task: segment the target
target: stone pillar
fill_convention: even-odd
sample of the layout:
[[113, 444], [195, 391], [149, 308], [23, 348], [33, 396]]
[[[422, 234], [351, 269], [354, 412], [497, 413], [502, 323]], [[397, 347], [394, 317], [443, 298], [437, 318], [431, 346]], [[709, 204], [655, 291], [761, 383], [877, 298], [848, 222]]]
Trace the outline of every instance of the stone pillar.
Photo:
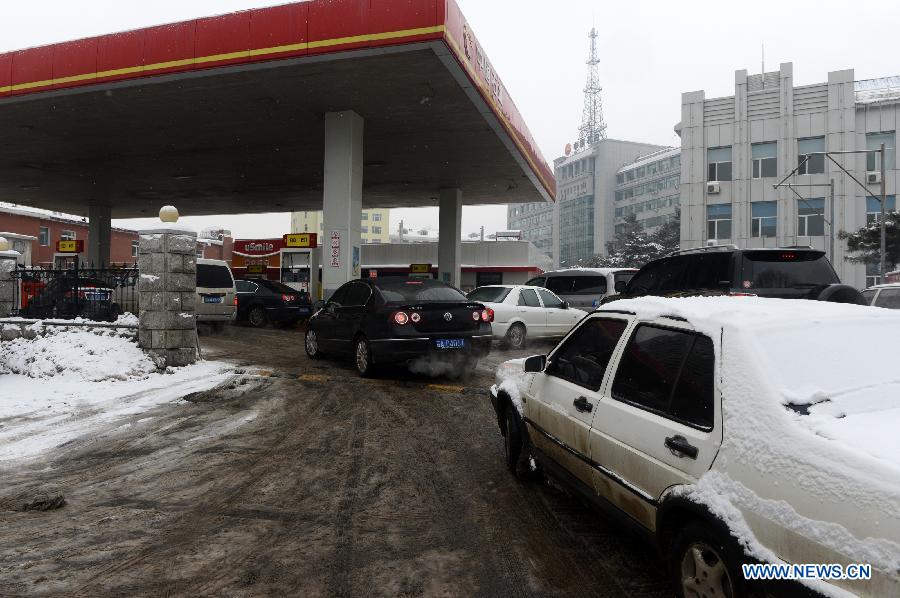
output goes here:
[[110, 264], [111, 246], [111, 209], [109, 205], [89, 205], [88, 263], [98, 267]]
[[4, 237], [0, 237], [0, 317], [4, 317], [12, 315], [13, 310], [18, 308], [16, 301], [17, 296], [16, 289], [18, 282], [12, 278], [12, 273], [16, 266], [21, 253], [9, 249], [9, 243]]
[[345, 111], [325, 114], [325, 154], [324, 161], [322, 265], [323, 271], [323, 296], [326, 300], [345, 282], [360, 277], [363, 167], [363, 119], [353, 111]]
[[462, 192], [458, 189], [441, 189], [439, 196], [439, 229], [438, 252], [438, 264], [439, 280], [459, 288], [461, 281], [461, 226]]
[[[140, 306], [139, 323], [139, 345], [146, 351], [163, 361], [166, 366], [177, 367], [188, 365], [197, 361], [197, 338], [195, 314], [196, 296], [196, 233], [182, 228], [169, 217], [168, 221], [161, 222], [157, 228], [140, 231], [139, 252], [139, 280], [138, 285]], [[161, 209], [161, 217], [166, 217], [163, 211], [169, 207]]]

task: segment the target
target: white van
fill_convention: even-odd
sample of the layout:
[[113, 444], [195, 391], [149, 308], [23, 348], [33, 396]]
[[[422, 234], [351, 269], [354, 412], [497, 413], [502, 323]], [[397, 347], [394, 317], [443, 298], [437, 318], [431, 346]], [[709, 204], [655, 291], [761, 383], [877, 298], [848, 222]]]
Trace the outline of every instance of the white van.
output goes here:
[[631, 268], [570, 268], [545, 273], [528, 281], [525, 285], [543, 287], [551, 291], [574, 308], [590, 310], [599, 306], [601, 300], [605, 297], [618, 294], [617, 286], [622, 289], [638, 270]]
[[203, 259], [197, 259], [197, 286], [196, 291], [197, 295], [196, 316], [197, 321], [203, 323], [223, 324], [234, 320], [236, 309], [235, 285], [232, 273], [227, 263], [223, 260]]

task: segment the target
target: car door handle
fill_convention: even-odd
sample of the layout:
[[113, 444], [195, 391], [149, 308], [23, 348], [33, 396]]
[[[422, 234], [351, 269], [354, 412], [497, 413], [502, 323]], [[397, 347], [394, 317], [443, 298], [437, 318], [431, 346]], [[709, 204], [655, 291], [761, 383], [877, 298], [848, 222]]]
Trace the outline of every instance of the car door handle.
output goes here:
[[687, 457], [691, 459], [696, 459], [698, 454], [698, 448], [690, 444], [686, 438], [680, 435], [665, 438], [665, 445], [673, 455], [680, 457]]
[[584, 396], [580, 396], [573, 401], [573, 406], [580, 412], [591, 412], [593, 407], [592, 403], [588, 402], [588, 401]]

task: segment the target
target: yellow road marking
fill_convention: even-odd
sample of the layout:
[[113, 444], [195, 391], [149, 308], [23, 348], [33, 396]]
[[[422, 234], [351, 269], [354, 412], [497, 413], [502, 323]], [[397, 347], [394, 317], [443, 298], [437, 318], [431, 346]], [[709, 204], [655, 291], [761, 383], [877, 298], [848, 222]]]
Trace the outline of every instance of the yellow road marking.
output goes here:
[[465, 387], [461, 386], [446, 385], [438, 384], [428, 384], [427, 389], [443, 392], [459, 393], [463, 392]]
[[324, 375], [318, 374], [300, 374], [299, 379], [303, 381], [314, 382], [328, 382], [328, 377]]

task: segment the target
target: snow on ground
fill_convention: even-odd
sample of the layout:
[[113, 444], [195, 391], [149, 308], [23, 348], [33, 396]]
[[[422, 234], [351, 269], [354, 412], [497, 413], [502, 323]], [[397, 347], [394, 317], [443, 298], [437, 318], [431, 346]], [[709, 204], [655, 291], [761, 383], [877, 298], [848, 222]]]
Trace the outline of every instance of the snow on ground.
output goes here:
[[161, 373], [152, 359], [141, 351], [133, 341], [118, 335], [115, 330], [49, 329], [47, 335], [31, 340], [21, 339], [0, 343], [0, 461], [33, 457], [76, 438], [113, 426], [121, 418], [139, 413], [165, 403], [175, 401], [188, 394], [208, 390], [223, 383], [232, 376], [234, 370], [226, 363], [208, 361], [181, 368], [170, 368]]
[[[85, 382], [93, 382], [113, 379], [124, 380], [145, 376], [157, 370], [156, 363], [133, 342], [121, 336], [116, 329], [89, 330], [82, 328], [49, 328], [40, 336], [31, 340], [23, 338], [0, 343], [0, 374], [13, 374], [36, 378], [48, 378], [60, 376]], [[40, 322], [33, 326], [40, 330]]]

